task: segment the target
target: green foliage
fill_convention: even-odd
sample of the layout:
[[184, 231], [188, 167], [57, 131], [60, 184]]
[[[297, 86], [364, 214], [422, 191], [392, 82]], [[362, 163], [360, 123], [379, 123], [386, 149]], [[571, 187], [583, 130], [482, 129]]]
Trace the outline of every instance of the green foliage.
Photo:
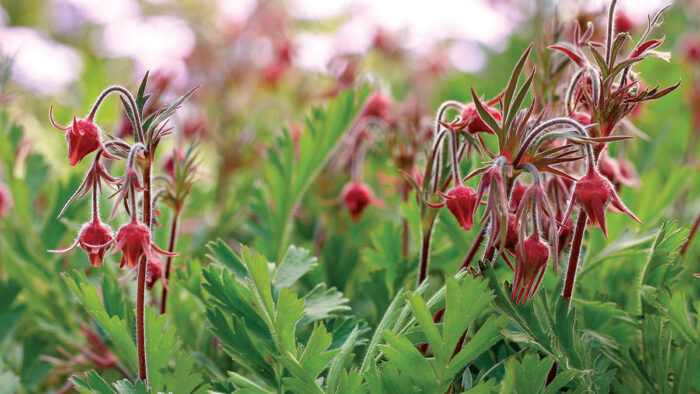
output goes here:
[[342, 136], [356, 116], [369, 92], [369, 87], [363, 87], [359, 91], [347, 90], [329, 102], [326, 109], [315, 108], [307, 121], [306, 128], [296, 143], [294, 137], [288, 131], [278, 138], [276, 146], [268, 151], [269, 164], [264, 173], [264, 193], [258, 190], [257, 199], [252, 208], [257, 217], [256, 222], [251, 224], [259, 235], [258, 239], [260, 251], [279, 260], [290, 242], [291, 221], [293, 211], [306, 191], [338, 144]]
[[[102, 267], [91, 267], [83, 249], [59, 256], [46, 251], [69, 246], [89, 214], [87, 198], [75, 201], [58, 221], [57, 214], [80, 183], [89, 158], [71, 168], [65, 164], [65, 135], [50, 128], [45, 115], [50, 101], [56, 105], [57, 119], [67, 120], [86, 111], [105, 85], [128, 79], [119, 73], [133, 69], [121, 59], [103, 60], [95, 53], [84, 53], [81, 80], [59, 97], [40, 97], [4, 80], [8, 69], [0, 65], [0, 185], [6, 185], [13, 203], [6, 216], [0, 216], [0, 393], [55, 392], [70, 387], [82, 393], [427, 393], [692, 393], [700, 391], [700, 347], [699, 300], [700, 244], [697, 233], [683, 257], [678, 254], [700, 209], [700, 174], [692, 141], [696, 108], [692, 101], [698, 64], [681, 60], [639, 63], [641, 87], [685, 81], [678, 90], [627, 118], [651, 139], [636, 138], [608, 144], [608, 157], [628, 158], [639, 174], [640, 187], [618, 186], [620, 197], [641, 220], [641, 225], [609, 209], [606, 213], [609, 239], [591, 225], [586, 230], [571, 308], [560, 298], [566, 267], [544, 273], [541, 287], [528, 305], [515, 305], [510, 299], [512, 271], [500, 260], [493, 265], [477, 264], [482, 246], [470, 267], [455, 274], [484, 222], [465, 232], [448, 209], [426, 208], [422, 193], [405, 189], [399, 170], [424, 169], [431, 139], [421, 133], [432, 125], [433, 112], [445, 99], [467, 103], [479, 98], [502, 96], [497, 120], [478, 99], [475, 108], [498, 135], [481, 134], [490, 149], [512, 129], [521, 107], [535, 99], [535, 113], [546, 107], [545, 117], [565, 115], [565, 107], [539, 102], [545, 95], [560, 96], [563, 84], [552, 83], [571, 64], [538, 42], [523, 56], [532, 36], [526, 29], [512, 37], [501, 54], [486, 52], [488, 68], [472, 75], [447, 69], [426, 80], [423, 60], [410, 51], [385, 54], [376, 49], [360, 56], [359, 69], [379, 83], [337, 93], [336, 88], [346, 82], [291, 67], [280, 81], [261, 83], [258, 66], [217, 64], [195, 96], [170, 85], [164, 96], [180, 98], [164, 106], [148, 75], [135, 87], [135, 100], [147, 133], [171, 132], [178, 137], [164, 139], [155, 164], [158, 223], [152, 236], [158, 246], [167, 245], [172, 214], [163, 198], [161, 163], [169, 149], [195, 142], [183, 132], [192, 113], [202, 115], [204, 125], [196, 142], [199, 168], [176, 166], [177, 177], [194, 181], [184, 208], [168, 285], [168, 310], [159, 314], [162, 280], [146, 293], [146, 334], [148, 383], [137, 379], [133, 274], [117, 268], [119, 262], [108, 254]], [[370, 185], [382, 203], [369, 207], [355, 223], [338, 197], [345, 183], [356, 178]], [[371, 90], [380, 88], [391, 97], [392, 118], [381, 128], [363, 123], [363, 110]], [[136, 122], [130, 106], [110, 97], [96, 120], [103, 132], [117, 135], [123, 118]], [[664, 26], [668, 48], [682, 49], [689, 12], [680, 6], [669, 9]], [[2, 3], [13, 26], [44, 19], [37, 1]], [[193, 11], [186, 0], [178, 17], [196, 17], [198, 46], [211, 31], [203, 22], [208, 6]], [[428, 279], [416, 287], [421, 242], [432, 233]], [[198, 47], [188, 70], [195, 80], [202, 52], [238, 53], [249, 48], [217, 45], [215, 52]], [[288, 24], [301, 32], [333, 29], [343, 18], [329, 22], [294, 21]], [[491, 159], [471, 151], [460, 165], [464, 175]], [[59, 38], [63, 46], [84, 38], [80, 28]], [[537, 34], [549, 34], [542, 14], [531, 20]], [[616, 43], [620, 62], [628, 51], [626, 33]], [[607, 83], [622, 71], [621, 64], [602, 70]], [[102, 210], [110, 209], [110, 187], [103, 183]], [[121, 168], [102, 161], [112, 176], [122, 176]], [[546, 134], [574, 140], [567, 128]], [[596, 47], [589, 60], [602, 64], [603, 51]], [[621, 123], [615, 135], [630, 134], [632, 126]], [[247, 24], [262, 27], [257, 15], [256, 10]], [[111, 356], [105, 365], [89, 356]], [[172, 115], [187, 100], [183, 117]], [[442, 146], [442, 161], [448, 161], [449, 146]], [[445, 165], [439, 180], [451, 175]], [[476, 177], [464, 182], [474, 188]]]

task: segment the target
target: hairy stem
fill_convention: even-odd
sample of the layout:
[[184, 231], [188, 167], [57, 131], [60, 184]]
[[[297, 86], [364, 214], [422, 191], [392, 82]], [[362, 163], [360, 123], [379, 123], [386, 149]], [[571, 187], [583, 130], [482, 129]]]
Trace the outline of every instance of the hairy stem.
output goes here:
[[607, 26], [606, 49], [606, 56], [605, 60], [609, 68], [612, 69], [610, 62], [611, 55], [612, 41], [614, 33], [614, 23], [615, 9], [617, 0], [612, 0], [609, 9], [608, 22]]
[[126, 97], [133, 112], [140, 142], [145, 143], [144, 133], [142, 127], [140, 116], [134, 97], [127, 89], [121, 86], [113, 86], [104, 90], [97, 99], [86, 119], [93, 120], [97, 111], [106, 97], [110, 94], [114, 92], [120, 93]]
[[570, 306], [576, 274], [578, 262], [587, 220], [587, 213], [582, 209], [579, 213], [572, 242], [565, 282], [562, 297], [569, 302], [568, 303]]
[[[162, 282], [163, 282], [162, 297], [160, 309], [161, 314], [165, 314], [166, 308], [167, 297], [168, 291], [166, 285], [168, 281], [170, 273], [173, 256], [167, 256], [166, 265], [164, 274]], [[169, 242], [167, 251], [171, 253], [174, 251], [177, 235], [177, 231], [180, 211], [178, 208], [174, 213], [171, 223], [171, 228]]]
[[[147, 381], [146, 351], [145, 346], [145, 284], [147, 263], [149, 262], [144, 254], [139, 261], [137, 285], [136, 323], [137, 335], [137, 350], [138, 356], [139, 378], [144, 381]], [[143, 170], [143, 177], [145, 188], [143, 196], [143, 222], [151, 231], [152, 225], [152, 209], [151, 200], [152, 186], [151, 177], [152, 157], [149, 151], [146, 155], [146, 165]]]

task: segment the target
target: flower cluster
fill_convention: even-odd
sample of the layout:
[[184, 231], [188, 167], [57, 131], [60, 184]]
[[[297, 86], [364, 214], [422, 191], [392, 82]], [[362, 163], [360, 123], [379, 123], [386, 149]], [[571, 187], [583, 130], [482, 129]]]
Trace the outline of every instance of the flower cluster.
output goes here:
[[[100, 267], [107, 252], [112, 248], [112, 255], [121, 252], [120, 268], [138, 268], [136, 316], [137, 348], [140, 379], [146, 380], [145, 328], [144, 297], [145, 289], [152, 290], [157, 280], [162, 279], [163, 287], [161, 309], [164, 313], [167, 288], [166, 283], [172, 257], [177, 255], [174, 251], [177, 223], [184, 201], [192, 186], [194, 161], [191, 148], [185, 156], [176, 154], [170, 165], [166, 167], [166, 175], [154, 177], [152, 173], [156, 151], [162, 138], [171, 132], [166, 123], [182, 102], [192, 94], [193, 89], [173, 104], [142, 119], [141, 115], [150, 95], [143, 96], [148, 79], [148, 73], [143, 81], [136, 98], [124, 87], [114, 86], [103, 91], [84, 120], [75, 118], [70, 126], [61, 126], [54, 119], [52, 106], [49, 112], [50, 121], [57, 128], [65, 132], [68, 145], [68, 156], [70, 165], [75, 166], [91, 153], [96, 152], [92, 164], [88, 169], [84, 180], [65, 205], [59, 216], [63, 214], [71, 203], [91, 193], [92, 199], [92, 219], [83, 225], [74, 243], [66, 249], [49, 251], [55, 253], [66, 253], [79, 246], [87, 252], [91, 266]], [[94, 122], [96, 113], [110, 93], [119, 93], [136, 141], [132, 144], [102, 132]], [[153, 243], [152, 229], [157, 209], [156, 201], [160, 196], [174, 211], [170, 243], [167, 251], [160, 248]], [[119, 208], [123, 206], [131, 220], [121, 226], [115, 236], [110, 226], [101, 221], [98, 201], [103, 191], [103, 183], [115, 191], [109, 198], [115, 199], [109, 220], [113, 220]], [[111, 176], [101, 159], [116, 161], [124, 160], [123, 173], [118, 177]], [[154, 184], [159, 181], [163, 183], [163, 189], [154, 194]], [[169, 257], [165, 271], [160, 255]]]
[[[549, 49], [564, 54], [555, 66], [565, 70], [551, 88], [538, 86], [536, 91], [566, 91], [561, 101], [557, 96], [535, 97], [527, 108], [522, 107], [538, 72], [533, 66], [524, 82], [520, 84], [521, 75], [527, 64], [532, 45], [522, 54], [503, 93], [485, 103], [472, 90], [472, 102], [465, 104], [450, 101], [443, 104], [437, 112], [434, 140], [424, 175], [425, 180], [419, 189], [429, 210], [446, 206], [463, 229], [471, 231], [480, 206], [485, 205], [479, 239], [487, 237], [482, 261], [494, 264], [500, 256], [515, 271], [510, 298], [517, 303], [528, 303], [537, 291], [550, 260], [556, 272], [561, 251], [570, 244], [570, 257], [563, 297], [570, 299], [582, 237], [589, 222], [607, 235], [605, 211], [612, 208], [640, 221], [624, 204], [616, 191], [622, 186], [640, 186], [633, 166], [623, 157], [614, 159], [607, 153], [609, 144], [629, 137], [617, 133], [629, 125], [626, 117], [643, 102], [660, 98], [675, 89], [679, 84], [663, 89], [644, 87], [632, 67], [651, 55], [668, 61], [668, 54], [656, 51], [664, 39], [647, 39], [662, 12], [654, 16], [639, 41], [631, 46], [628, 32], [614, 33], [615, 1], [609, 15], [606, 43], [592, 42], [593, 26], [581, 33], [577, 24], [571, 31], [571, 41], [557, 43]], [[461, 161], [472, 153], [478, 154], [483, 164], [463, 178], [460, 174]], [[428, 252], [423, 250], [419, 281], [426, 277]], [[443, 121], [444, 114], [452, 108], [460, 113], [450, 124]], [[476, 190], [464, 184], [471, 180], [477, 183]], [[584, 54], [584, 48], [594, 56], [590, 61]], [[449, 153], [451, 160], [442, 160], [441, 156]], [[434, 219], [435, 215], [428, 210], [423, 213]], [[542, 74], [556, 75], [546, 68]], [[578, 216], [576, 226], [571, 216]], [[430, 236], [430, 226], [424, 233]], [[445, 192], [451, 182], [455, 185]]]

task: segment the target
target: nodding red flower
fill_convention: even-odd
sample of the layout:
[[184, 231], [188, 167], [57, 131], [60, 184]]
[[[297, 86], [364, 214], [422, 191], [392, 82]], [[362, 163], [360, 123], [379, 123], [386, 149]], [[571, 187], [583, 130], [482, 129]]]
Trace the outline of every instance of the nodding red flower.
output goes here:
[[[460, 114], [461, 120], [460, 124], [463, 124], [466, 130], [470, 133], [484, 132], [492, 134], [495, 132], [480, 118], [474, 103], [470, 103], [463, 106]], [[498, 101], [500, 96], [486, 103], [486, 108], [494, 119], [501, 121], [501, 114], [499, 110], [493, 107]]]
[[112, 253], [114, 254], [121, 250], [123, 252], [120, 267], [122, 269], [125, 265], [129, 267], [136, 267], [141, 257], [145, 255], [149, 262], [155, 261], [159, 261], [158, 257], [151, 252], [151, 248], [161, 254], [169, 256], [175, 256], [178, 254], [167, 252], [157, 247], [151, 240], [151, 233], [147, 226], [136, 221], [135, 216], [132, 216], [132, 220], [120, 228], [116, 240], [116, 246]]
[[511, 193], [510, 204], [510, 211], [515, 212], [517, 209], [525, 193], [529, 186], [519, 183], [521, 182], [516, 181], [514, 185]]
[[533, 233], [533, 234], [518, 245], [516, 254], [514, 279], [511, 296], [511, 300], [517, 303], [529, 303], [541, 282], [550, 254], [548, 245], [541, 241], [538, 232]]
[[619, 189], [620, 185], [636, 188], [641, 187], [641, 182], [638, 177], [635, 169], [632, 163], [627, 160], [623, 159], [620, 160], [609, 157], [610, 156], [603, 152], [598, 164], [598, 169], [602, 175], [608, 179], [615, 187], [615, 189]]
[[641, 222], [624, 204], [620, 199], [610, 182], [605, 178], [596, 170], [588, 170], [586, 174], [575, 183], [572, 199], [564, 217], [568, 218], [574, 202], [578, 203], [585, 211], [594, 225], [599, 225], [607, 239], [607, 232], [605, 218], [605, 211], [609, 204], [641, 223]]
[[477, 195], [473, 188], [462, 185], [458, 185], [447, 192], [446, 194], [440, 193], [445, 200], [442, 204], [433, 204], [426, 202], [427, 205], [434, 208], [439, 208], [445, 205], [457, 220], [461, 227], [468, 231], [472, 228], [475, 209], [478, 204]]
[[163, 274], [163, 266], [161, 260], [149, 260], [147, 267], [146, 286], [148, 290], [152, 290], [152, 289], [155, 284], [159, 279], [163, 279], [165, 281]]
[[357, 181], [352, 181], [343, 188], [341, 194], [341, 198], [349, 211], [350, 214], [353, 221], [357, 222], [365, 209], [370, 203], [378, 204], [379, 202], [368, 185]]
[[107, 152], [102, 143], [100, 130], [90, 117], [83, 119], [78, 119], [74, 117], [73, 122], [71, 126], [61, 126], [56, 123], [53, 117], [53, 108], [51, 105], [50, 112], [50, 120], [53, 126], [61, 130], [66, 131], [66, 139], [68, 143], [68, 155], [71, 166], [75, 166], [79, 162], [87, 155], [99, 148], [103, 148], [106, 157], [110, 157]]
[[66, 253], [79, 246], [87, 252], [91, 266], [98, 267], [102, 265], [105, 253], [112, 246], [114, 239], [112, 230], [108, 225], [103, 223], [97, 218], [83, 225], [75, 242], [69, 248], [62, 250], [50, 250], [49, 253]]
[[700, 61], [700, 38], [695, 34], [691, 35], [687, 35], [683, 40], [682, 45], [682, 50], [683, 56], [687, 61], [696, 63]]
[[392, 101], [389, 96], [381, 91], [373, 91], [367, 99], [363, 108], [360, 114], [360, 118], [378, 118], [388, 122], [391, 116], [390, 111]]
[[4, 183], [0, 182], [0, 217], [8, 215], [9, 210], [12, 205], [12, 199], [11, 194], [7, 188]]

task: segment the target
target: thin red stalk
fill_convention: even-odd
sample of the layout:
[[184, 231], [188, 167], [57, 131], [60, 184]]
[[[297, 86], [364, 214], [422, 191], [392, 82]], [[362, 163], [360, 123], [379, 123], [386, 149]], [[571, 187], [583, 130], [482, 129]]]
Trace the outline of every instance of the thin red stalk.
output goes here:
[[700, 212], [699, 212], [695, 220], [687, 239], [680, 251], [680, 256], [684, 256], [695, 234], [700, 226]]
[[[170, 273], [173, 256], [167, 256], [163, 282], [162, 297], [160, 310], [163, 315], [166, 310], [166, 306], [168, 290], [167, 291], [166, 283], [168, 282]], [[171, 224], [171, 228], [169, 242], [167, 251], [171, 253], [174, 251], [177, 234], [178, 223], [180, 211], [176, 210], [172, 219]]]
[[93, 106], [89, 114], [86, 119], [93, 120], [95, 116], [97, 111], [106, 97], [113, 92], [118, 92], [125, 96], [127, 99], [134, 115], [136, 122], [137, 130], [140, 142], [145, 143], [144, 133], [142, 127], [140, 116], [136, 103], [133, 96], [128, 90], [123, 87], [119, 86], [113, 86], [104, 90], [100, 95]]
[[459, 269], [460, 270], [464, 269], [470, 265], [480, 246], [484, 238], [486, 230], [486, 228], [484, 225], [477, 236], [477, 237], [465, 258]]
[[587, 220], [587, 216], [585, 210], [580, 210], [574, 233], [569, 259], [564, 288], [562, 296], [570, 305], [576, 274], [578, 262]]
[[98, 222], [99, 220], [99, 209], [97, 201], [97, 189], [99, 186], [100, 179], [96, 175], [95, 184], [93, 185], [92, 196], [92, 218], [94, 222]]
[[[139, 374], [139, 378], [144, 381], [147, 381], [146, 351], [145, 346], [145, 284], [147, 263], [147, 259], [144, 255], [139, 261], [137, 285], [136, 323], [137, 335], [137, 347]], [[145, 188], [143, 196], [143, 222], [150, 230], [152, 227], [152, 217], [151, 194], [152, 190], [151, 175], [152, 156], [148, 151], [145, 156], [147, 159], [146, 165], [143, 171], [143, 176]]]
[[418, 286], [426, 279], [428, 270], [429, 259], [431, 238], [433, 229], [433, 224], [431, 223], [427, 233], [423, 235], [423, 238], [421, 246], [421, 252], [419, 269], [418, 282]]

